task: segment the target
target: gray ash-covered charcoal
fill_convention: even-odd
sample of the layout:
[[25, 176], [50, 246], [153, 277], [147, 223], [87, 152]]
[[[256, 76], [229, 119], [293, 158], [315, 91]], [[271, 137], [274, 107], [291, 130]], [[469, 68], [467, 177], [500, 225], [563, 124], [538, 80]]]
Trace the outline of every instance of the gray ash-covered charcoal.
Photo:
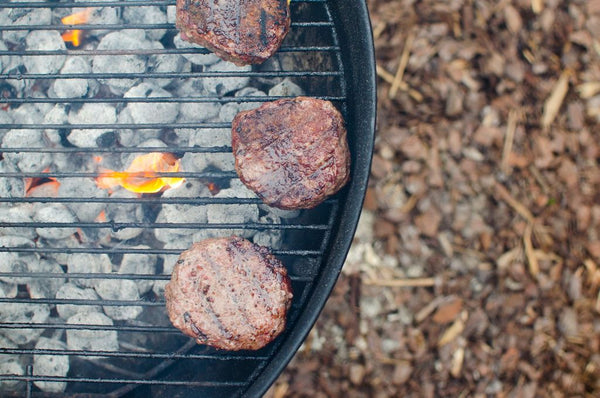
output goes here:
[[[29, 263], [29, 272], [33, 274], [39, 274], [27, 279], [27, 287], [30, 297], [34, 299], [38, 299], [42, 298], [47, 299], [53, 299], [58, 291], [64, 284], [66, 280], [63, 276], [65, 275], [60, 265], [53, 259], [40, 258], [40, 260]], [[50, 277], [42, 274], [54, 274]]]
[[[146, 71], [146, 65], [147, 57], [133, 53], [120, 55], [106, 55], [100, 54], [104, 51], [119, 50], [136, 50], [148, 49], [152, 47], [151, 43], [147, 40], [143, 31], [133, 30], [116, 31], [106, 34], [101, 40], [97, 47], [99, 55], [94, 55], [92, 59], [92, 67], [93, 73], [99, 74], [112, 73], [142, 73]], [[116, 94], [122, 94], [138, 82], [140, 78], [123, 78], [121, 79], [98, 79], [102, 83], [108, 85], [111, 91]]]
[[261, 63], [272, 56], [279, 48], [290, 27], [290, 12], [288, 0], [248, 0], [242, 2], [238, 0], [177, 0], [176, 7], [176, 26], [180, 29], [182, 38], [191, 42], [199, 44], [213, 51], [219, 56], [225, 60], [241, 65]]
[[[93, 329], [74, 329], [67, 329], [66, 333], [67, 347], [72, 350], [101, 351], [117, 351], [119, 347], [117, 331], [109, 328], [105, 330]], [[113, 321], [105, 315], [97, 312], [87, 312], [85, 313], [79, 313], [72, 316], [67, 320], [67, 325], [96, 325], [109, 327], [113, 325]], [[92, 356], [86, 356], [87, 359], [96, 359], [102, 357]]]
[[[211, 65], [219, 61], [220, 59], [218, 56], [210, 52], [205, 54], [201, 52], [190, 51], [181, 55], [190, 62], [197, 65], [202, 65], [206, 66]], [[181, 49], [203, 49], [203, 47], [193, 43], [186, 41], [181, 38], [181, 34], [179, 34], [174, 37], [173, 41], [176, 48]]]
[[[129, 275], [133, 274], [146, 275], [152, 275], [156, 274], [156, 268], [158, 260], [158, 255], [142, 253], [124, 253], [119, 269], [119, 274], [125, 274]], [[154, 280], [133, 277], [138, 288], [140, 296], [151, 290], [153, 285]], [[133, 249], [150, 249], [150, 246], [134, 246]]]
[[[230, 122], [238, 113], [242, 111], [251, 110], [259, 107], [263, 103], [261, 102], [250, 101], [244, 102], [229, 102], [223, 105], [219, 113], [219, 119], [224, 122]], [[264, 92], [252, 87], [246, 87], [239, 90], [235, 93], [234, 97], [262, 97], [267, 95]]]
[[[47, 168], [51, 163], [53, 156], [49, 153], [21, 152], [3, 152], [3, 156], [10, 166], [14, 167], [23, 172], [41, 172]], [[22, 129], [12, 129], [4, 134], [1, 144], [1, 148], [45, 148], [47, 144], [40, 130]]]
[[[69, 357], [65, 355], [47, 354], [49, 355], [39, 354], [35, 354], [33, 360], [33, 375], [57, 377], [63, 377], [67, 376], [69, 369]], [[36, 350], [67, 350], [66, 344], [59, 340], [44, 337], [40, 337], [35, 347]], [[41, 391], [48, 392], [61, 393], [67, 388], [67, 382], [61, 382], [37, 380], [33, 382]]]
[[[115, 107], [104, 103], [85, 103], [80, 109], [72, 109], [68, 116], [68, 120], [69, 124], [92, 125], [114, 124], [117, 120], [117, 116]], [[101, 137], [105, 134], [113, 132], [111, 128], [99, 126], [99, 128], [93, 128], [73, 129], [67, 138], [70, 143], [78, 147], [98, 147], [103, 146]]]
[[[9, 251], [0, 251], [0, 272], [17, 273], [26, 273], [36, 268], [39, 258], [39, 254], [26, 251], [35, 248], [35, 243], [31, 240], [22, 236], [15, 236], [8, 235], [4, 236], [0, 236], [0, 247], [13, 249]], [[26, 284], [29, 279], [23, 276], [19, 277], [9, 275], [0, 277], [0, 281], [10, 284]], [[18, 249], [26, 249], [21, 251]]]
[[185, 334], [196, 339], [198, 343], [229, 350], [257, 350], [269, 343], [285, 329], [286, 315], [292, 301], [291, 283], [283, 264], [272, 254], [268, 248], [256, 245], [243, 238], [233, 236], [226, 238], [209, 239], [195, 244], [189, 249], [182, 253], [173, 270], [171, 281], [167, 284], [165, 293], [167, 310], [172, 323]]
[[299, 86], [291, 80], [289, 78], [285, 78], [279, 83], [271, 88], [268, 92], [269, 96], [287, 96], [292, 97], [301, 96], [305, 94], [304, 90]]
[[[70, 301], [80, 300], [87, 301], [91, 303], [100, 299], [100, 298], [93, 288], [81, 288], [72, 283], [67, 283], [60, 287], [56, 294], [56, 299]], [[67, 319], [76, 314], [88, 312], [101, 312], [102, 310], [101, 306], [97, 305], [81, 304], [57, 304], [56, 307], [58, 313], [63, 319]]]
[[[107, 254], [85, 253], [73, 253], [68, 255], [67, 260], [68, 273], [84, 274], [105, 273], [110, 273], [112, 270], [112, 264]], [[71, 278], [71, 281], [77, 285], [83, 287], [93, 287], [97, 285], [101, 279], [91, 278]]]
[[[76, 98], [85, 96], [88, 92], [89, 88], [89, 79], [72, 79], [57, 79], [55, 80], [49, 93], [50, 94], [59, 98]], [[61, 74], [87, 74], [91, 72], [91, 67], [89, 61], [82, 57], [74, 57], [66, 60], [60, 71]]]
[[123, 98], [137, 98], [142, 100], [140, 101], [130, 102], [127, 106], [134, 123], [139, 124], [166, 124], [171, 123], [176, 120], [179, 111], [177, 102], [146, 102], [142, 99], [149, 98], [168, 98], [173, 96], [168, 91], [149, 83], [144, 82], [132, 88], [125, 93]]
[[[106, 215], [107, 219], [112, 220], [117, 223], [121, 223], [126, 224], [140, 222], [143, 220], [143, 212], [140, 206], [135, 203], [126, 202], [120, 202], [119, 199], [124, 198], [130, 199], [139, 197], [134, 193], [124, 189], [120, 189], [110, 194], [111, 202], [108, 203], [106, 207]], [[111, 230], [111, 236], [117, 239], [124, 240], [131, 239], [141, 234], [143, 230], [142, 228], [123, 228], [115, 230], [116, 229]]]
[[[96, 284], [95, 289], [99, 296], [105, 300], [128, 301], [140, 301], [139, 292], [135, 282], [127, 279], [105, 279]], [[142, 311], [144, 307], [133, 305], [129, 303], [126, 305], [103, 305], [104, 313], [114, 320], [122, 320], [135, 319]]]
[[[75, 223], [77, 218], [70, 209], [61, 203], [53, 203], [42, 206], [38, 209], [33, 216], [33, 220], [40, 223]], [[36, 228], [38, 235], [47, 239], [61, 239], [66, 238], [78, 231], [76, 227], [43, 227], [41, 226]]]
[[[105, 198], [109, 195], [106, 190], [98, 189], [96, 182], [90, 178], [71, 178], [62, 180], [58, 190], [58, 196], [65, 198], [73, 197], [90, 198]], [[90, 202], [73, 202], [67, 204], [68, 208], [75, 214], [78, 220], [85, 222], [91, 222], [96, 220], [105, 207], [105, 203], [88, 201]]]
[[[123, 11], [123, 17], [124, 21], [130, 24], [167, 24], [167, 14], [157, 6], [135, 6], [133, 7], [125, 7]], [[166, 31], [165, 29], [147, 29], [145, 33], [149, 40], [160, 40], [165, 35]]]
[[[38, 51], [66, 51], [66, 46], [58, 31], [50, 30], [33, 30], [26, 36], [26, 50], [31, 52]], [[66, 55], [61, 54], [59, 55], [44, 55], [40, 56], [34, 55], [23, 57], [23, 63], [29, 74], [53, 74], [58, 72], [65, 62]]]
[[[5, 324], [15, 323], [32, 324], [37, 324], [44, 323], [48, 320], [50, 313], [50, 309], [48, 305], [44, 304], [11, 302], [2, 302], [0, 305], [0, 323]], [[44, 332], [44, 328], [29, 328], [25, 326], [18, 328], [0, 328], [0, 334], [19, 345], [25, 345], [35, 341]]]
[[[18, 205], [11, 207], [0, 207], [0, 222], [5, 222], [30, 223], [33, 221], [31, 217], [32, 213], [31, 207], [27, 205]], [[0, 236], [6, 235], [21, 236], [30, 239], [34, 239], [37, 235], [34, 228], [30, 227], [21, 227], [15, 226], [13, 227], [0, 227]], [[1, 192], [0, 190], [0, 197], [2, 197]]]
[[[246, 75], [241, 76], [220, 76], [216, 78], [207, 79], [203, 81], [204, 88], [211, 94], [216, 94], [220, 96], [236, 91], [247, 86], [250, 81], [250, 77]], [[204, 68], [208, 72], [227, 72], [242, 73], [246, 74], [252, 70], [251, 65], [241, 66], [237, 66], [231, 62], [221, 61]]]
[[[25, 370], [22, 364], [18, 360], [13, 359], [13, 360], [4, 361], [0, 362], [0, 374], [7, 374], [21, 376], [25, 374]], [[0, 383], [0, 389], [3, 391], [18, 391], [24, 389], [24, 382], [20, 380], [2, 380]]]

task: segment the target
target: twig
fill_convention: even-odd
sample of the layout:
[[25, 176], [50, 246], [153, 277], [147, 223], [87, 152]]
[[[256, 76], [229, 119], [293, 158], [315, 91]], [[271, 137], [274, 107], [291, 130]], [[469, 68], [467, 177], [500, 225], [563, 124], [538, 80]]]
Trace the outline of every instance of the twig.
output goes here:
[[517, 122], [517, 113], [514, 109], [509, 112], [508, 118], [505, 138], [502, 156], [501, 165], [501, 170], [506, 174], [510, 174], [510, 166], [509, 161], [510, 155], [512, 151]]
[[382, 22], [378, 24], [373, 28], [373, 36], [374, 40], [378, 39], [386, 28], [388, 23]]
[[394, 279], [368, 279], [362, 282], [366, 285], [386, 287], [430, 287], [435, 285], [435, 279], [430, 277], [424, 278], [416, 278]]
[[550, 191], [549, 185], [548, 184], [543, 176], [534, 164], [530, 164], [528, 168], [532, 175], [536, 181], [540, 186], [541, 187], [544, 194], [548, 194]]
[[527, 258], [530, 272], [532, 276], [536, 277], [539, 272], [539, 264], [537, 260], [537, 257], [533, 248], [532, 239], [533, 225], [532, 223], [528, 223], [524, 232], [523, 240], [524, 244], [525, 253]]
[[[388, 83], [392, 84], [394, 80], [394, 76], [382, 67], [380, 65], [376, 65], [376, 72], [378, 76]], [[402, 82], [405, 84], [407, 83]]]
[[523, 205], [511, 196], [507, 189], [500, 183], [496, 183], [495, 188], [497, 193], [501, 198], [503, 200], [519, 214], [524, 218], [531, 224], [535, 223], [535, 218], [531, 212]]
[[412, 32], [407, 36], [403, 50], [401, 54], [398, 67], [393, 81], [390, 89], [388, 95], [390, 99], [394, 98], [397, 94], [398, 89], [400, 88], [400, 84], [403, 80], [403, 76], [407, 65], [409, 60], [410, 52], [414, 38], [414, 33]]
[[[399, 89], [402, 91], [407, 92], [414, 100], [418, 102], [422, 102], [424, 98], [422, 94], [418, 91], [408, 86], [407, 82], [401, 81], [399, 84]], [[376, 74], [386, 82], [390, 84], [394, 83], [394, 76], [382, 67], [376, 64]]]

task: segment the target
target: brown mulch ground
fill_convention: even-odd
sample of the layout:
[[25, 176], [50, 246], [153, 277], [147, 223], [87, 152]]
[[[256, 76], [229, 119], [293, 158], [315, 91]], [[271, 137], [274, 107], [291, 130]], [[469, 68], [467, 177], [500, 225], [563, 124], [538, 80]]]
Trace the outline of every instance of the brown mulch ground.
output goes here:
[[377, 53], [379, 102], [377, 138], [369, 189], [359, 229], [341, 277], [320, 319], [297, 355], [267, 395], [272, 397], [600, 397], [600, 127], [600, 0], [369, 0]]

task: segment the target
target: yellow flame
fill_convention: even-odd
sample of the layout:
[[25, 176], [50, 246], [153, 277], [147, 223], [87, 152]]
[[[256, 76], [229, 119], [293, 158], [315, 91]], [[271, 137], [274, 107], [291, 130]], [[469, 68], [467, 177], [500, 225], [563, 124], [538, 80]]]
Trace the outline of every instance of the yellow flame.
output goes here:
[[168, 188], [174, 188], [182, 184], [186, 180], [181, 177], [157, 177], [156, 173], [180, 172], [180, 161], [173, 155], [169, 153], [159, 153], [155, 152], [139, 156], [134, 159], [129, 167], [124, 172], [109, 170], [103, 170], [96, 180], [98, 187], [105, 189], [110, 189], [119, 185], [128, 190], [137, 193], [156, 193]]
[[[65, 25], [77, 25], [86, 23], [89, 19], [91, 13], [93, 9], [92, 8], [88, 8], [84, 10], [64, 17], [60, 21]], [[76, 29], [76, 30], [65, 31], [61, 36], [65, 42], [71, 42], [77, 48], [80, 44], [81, 34], [81, 30]]]

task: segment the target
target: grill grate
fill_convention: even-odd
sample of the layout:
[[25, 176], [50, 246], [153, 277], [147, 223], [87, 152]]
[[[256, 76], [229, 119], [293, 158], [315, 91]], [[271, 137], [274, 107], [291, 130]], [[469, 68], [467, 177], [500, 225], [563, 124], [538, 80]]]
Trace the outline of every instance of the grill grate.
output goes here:
[[[29, 73], [14, 57], [21, 59], [63, 55], [66, 59], [102, 56], [176, 57], [210, 53], [202, 48], [174, 48], [173, 39], [177, 33], [172, 23], [86, 23], [75, 26], [62, 25], [59, 17], [84, 7], [115, 10], [119, 17], [131, 8], [154, 6], [164, 11], [174, 8], [174, 1], [19, 2], [3, 3], [0, 7], [0, 31], [3, 35], [51, 30], [61, 33], [75, 28], [90, 34], [92, 42], [79, 48], [52, 50], [27, 49], [21, 40], [17, 44], [8, 42], [5, 49], [0, 48], [0, 94], [0, 106], [9, 116], [24, 106], [77, 108], [87, 104], [107, 104], [120, 110], [131, 104], [252, 104], [279, 99], [279, 95], [254, 96], [250, 95], [233, 96], [229, 93], [141, 98], [117, 95], [102, 88], [92, 96], [61, 98], [49, 97], [39, 93], [57, 80], [87, 79], [91, 81], [171, 79], [175, 81], [203, 82], [213, 79], [249, 78], [251, 86], [265, 89], [284, 78], [290, 79], [305, 90], [306, 95], [333, 101], [347, 117], [347, 92], [340, 45], [329, 5], [325, 0], [291, 0], [293, 26], [274, 62], [248, 70], [215, 70], [195, 65], [181, 72], [147, 70], [139, 72]], [[42, 335], [63, 338], [65, 331], [113, 331], [125, 337], [116, 350], [70, 349], [39, 349], [32, 341], [14, 348], [0, 346], [0, 364], [16, 356], [23, 373], [0, 372], [0, 396], [157, 396], [164, 392], [194, 391], [197, 396], [205, 395], [231, 397], [243, 395], [257, 379], [281, 348], [281, 339], [255, 353], [228, 353], [197, 345], [169, 325], [164, 309], [164, 297], [150, 292], [136, 299], [64, 299], [53, 297], [30, 297], [21, 283], [15, 297], [0, 297], [0, 305], [47, 305], [52, 314], [44, 321], [5, 321], [0, 324], [0, 335], [23, 329], [42, 331]], [[163, 222], [157, 219], [133, 221], [23, 221], [19, 219], [0, 219], [0, 237], [16, 229], [54, 231], [70, 228], [98, 233], [138, 228], [144, 231], [166, 230], [171, 232], [200, 231], [269, 231], [283, 234], [282, 244], [273, 250], [288, 266], [295, 295], [288, 319], [287, 335], [293, 330], [312, 292], [331, 242], [332, 233], [339, 221], [340, 199], [332, 198], [314, 210], [301, 212], [292, 219], [271, 218], [264, 221], [236, 222]], [[183, 156], [187, 154], [231, 154], [231, 146], [184, 145], [174, 140], [167, 147], [103, 145], [96, 147], [77, 147], [65, 144], [64, 137], [73, 129], [82, 129], [92, 135], [96, 129], [112, 131], [132, 130], [140, 136], [156, 137], [155, 130], [166, 140], [180, 129], [229, 129], [232, 121], [207, 120], [159, 122], [95, 122], [9, 121], [4, 117], [0, 122], [0, 139], [10, 129], [21, 129], [32, 135], [37, 130], [58, 132], [63, 142], [48, 147], [14, 146], [0, 148], [0, 185], [27, 179], [92, 179], [98, 177], [98, 170], [68, 170], [20, 171], [6, 166], [9, 157], [24, 154], [64, 156], [83, 161], [91, 156], [123, 156], [165, 151]], [[0, 209], [28, 206], [90, 204], [127, 206], [138, 205], [150, 210], [161, 206], [260, 205], [257, 197], [171, 197], [146, 193], [140, 197], [39, 196], [5, 195], [0, 196]], [[134, 237], [133, 242], [147, 244], [143, 249], [125, 241], [118, 245], [83, 242], [76, 246], [47, 244], [47, 238], [37, 236], [33, 246], [9, 244], [0, 247], [0, 254], [36, 255], [40, 258], [76, 254], [105, 255], [118, 260], [129, 254], [175, 256], [187, 247], [167, 248], [155, 239], [144, 242]], [[165, 282], [170, 278], [168, 273], [69, 272], [65, 273], [0, 269], [0, 281], [54, 281], [62, 279], [96, 281], [134, 281]], [[56, 306], [67, 305], [75, 306], [141, 307], [145, 316], [141, 319], [115, 321], [113, 325], [71, 324], [56, 316]], [[159, 49], [96, 49], [98, 38], [113, 31], [166, 30]], [[37, 355], [67, 356], [72, 366], [66, 377], [35, 372], [33, 358]], [[156, 176], [182, 177], [189, 181], [236, 181], [238, 176], [231, 170], [209, 170], [160, 173]], [[5, 23], [7, 13], [26, 13], [34, 10], [49, 10], [52, 21], [29, 24]], [[42, 392], [35, 383], [44, 381], [67, 382], [66, 392]], [[142, 342], [164, 339], [167, 343], [148, 349]], [[11, 56], [13, 68], [5, 70]], [[92, 32], [104, 31], [93, 38]]]

